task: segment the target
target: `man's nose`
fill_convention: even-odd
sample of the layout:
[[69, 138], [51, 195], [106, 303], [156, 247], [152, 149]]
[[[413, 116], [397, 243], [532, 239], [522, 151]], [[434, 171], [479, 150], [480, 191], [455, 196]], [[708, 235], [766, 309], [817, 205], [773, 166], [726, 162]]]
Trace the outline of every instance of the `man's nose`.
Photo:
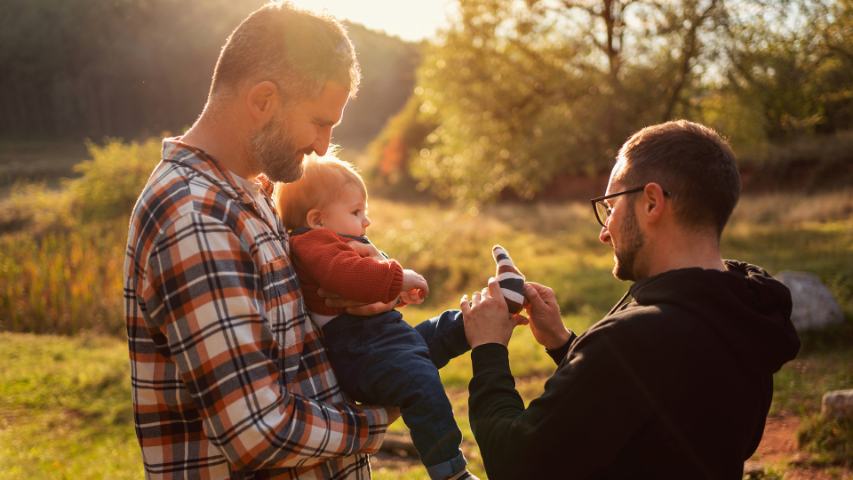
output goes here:
[[606, 227], [602, 227], [599, 234], [599, 240], [603, 243], [608, 244], [612, 243], [609, 241], [611, 240], [609, 231]]
[[313, 144], [312, 143], [312, 148], [318, 156], [324, 156], [327, 152], [330, 144], [331, 134], [331, 127], [325, 127], [320, 129], [316, 138]]
[[371, 223], [371, 221], [369, 217], [367, 216], [365, 216], [362, 223], [365, 228], [369, 226]]

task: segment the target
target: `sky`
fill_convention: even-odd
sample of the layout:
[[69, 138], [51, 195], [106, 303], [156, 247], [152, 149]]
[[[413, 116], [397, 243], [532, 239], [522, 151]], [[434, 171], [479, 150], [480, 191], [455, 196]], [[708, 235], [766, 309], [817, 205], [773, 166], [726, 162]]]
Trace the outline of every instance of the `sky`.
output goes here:
[[454, 0], [417, 0], [411, 1], [389, 0], [290, 0], [295, 5], [315, 11], [324, 11], [342, 20], [348, 20], [362, 24], [371, 29], [383, 31], [406, 40], [415, 41], [433, 37], [437, 29], [447, 26], [447, 16], [455, 2]]

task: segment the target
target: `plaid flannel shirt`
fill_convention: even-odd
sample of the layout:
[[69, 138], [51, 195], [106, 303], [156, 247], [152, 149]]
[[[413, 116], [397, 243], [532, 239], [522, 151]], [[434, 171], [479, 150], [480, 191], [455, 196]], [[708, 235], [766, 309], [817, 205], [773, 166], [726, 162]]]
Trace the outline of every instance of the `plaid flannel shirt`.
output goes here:
[[134, 209], [130, 223], [125, 265], [125, 301], [135, 422], [147, 478], [278, 478], [299, 479], [370, 478], [367, 454], [375, 453], [382, 441], [388, 420], [384, 408], [358, 408], [345, 401], [320, 341], [320, 333], [309, 318], [290, 259], [287, 237], [277, 218], [270, 218], [240, 186], [235, 175], [220, 168], [213, 158], [174, 139], [164, 139], [162, 159], [150, 177]]

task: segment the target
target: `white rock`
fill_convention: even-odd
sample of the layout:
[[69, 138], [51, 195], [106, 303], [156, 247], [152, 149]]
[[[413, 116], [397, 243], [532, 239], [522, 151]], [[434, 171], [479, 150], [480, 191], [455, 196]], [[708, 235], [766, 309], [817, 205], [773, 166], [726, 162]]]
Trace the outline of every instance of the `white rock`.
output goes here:
[[806, 272], [786, 271], [778, 274], [776, 278], [788, 287], [791, 293], [793, 305], [792, 320], [797, 332], [808, 330], [820, 329], [833, 325], [842, 323], [844, 319], [841, 308], [828, 289], [816, 275]]
[[853, 418], [853, 389], [838, 390], [825, 393], [822, 399], [821, 414], [826, 417], [831, 418]]

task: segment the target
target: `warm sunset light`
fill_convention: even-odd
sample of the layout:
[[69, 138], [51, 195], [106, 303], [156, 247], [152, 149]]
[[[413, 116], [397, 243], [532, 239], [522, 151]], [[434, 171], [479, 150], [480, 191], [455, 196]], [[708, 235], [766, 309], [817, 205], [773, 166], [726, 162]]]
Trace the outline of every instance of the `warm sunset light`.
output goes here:
[[446, 25], [448, 15], [455, 3], [448, 0], [393, 1], [385, 0], [295, 0], [291, 3], [301, 7], [317, 11], [324, 11], [342, 20], [347, 20], [362, 24], [370, 29], [380, 30], [403, 39], [413, 41], [433, 37], [437, 30]]
[[853, 101], [853, 0], [0, 0], [0, 480], [190, 478], [481, 480], [542, 478], [825, 479], [853, 480]]

